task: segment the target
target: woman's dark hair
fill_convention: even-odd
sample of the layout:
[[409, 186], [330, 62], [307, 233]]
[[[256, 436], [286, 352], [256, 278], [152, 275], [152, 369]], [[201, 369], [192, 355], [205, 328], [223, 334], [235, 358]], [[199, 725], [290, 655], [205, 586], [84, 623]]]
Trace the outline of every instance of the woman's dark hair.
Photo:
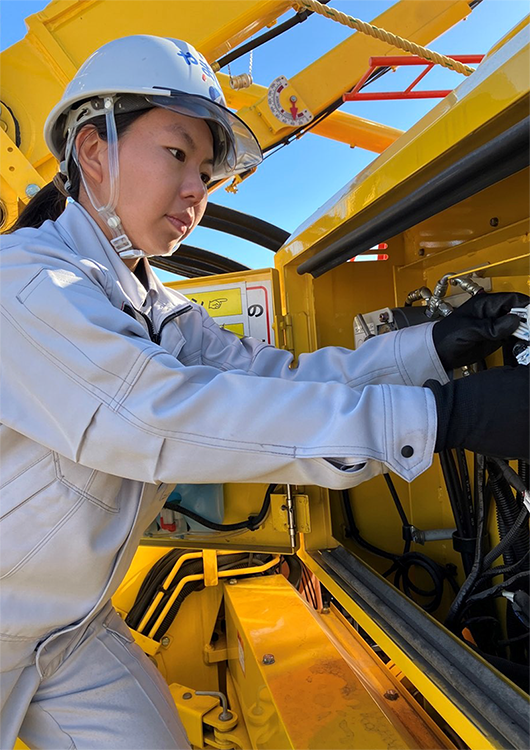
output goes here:
[[[31, 227], [38, 228], [47, 220], [56, 220], [65, 209], [67, 194], [77, 201], [79, 196], [80, 182], [79, 170], [72, 157], [69, 164], [70, 187], [68, 193], [62, 192], [53, 181], [45, 185], [29, 202], [16, 221], [5, 233], [11, 233], [23, 227]], [[142, 109], [131, 112], [116, 113], [115, 118], [118, 137], [124, 135], [135, 120], [147, 113], [150, 109]], [[105, 116], [101, 116], [90, 120], [87, 124], [95, 127], [100, 138], [106, 140], [107, 136]], [[58, 179], [62, 180], [61, 175], [55, 175]]]

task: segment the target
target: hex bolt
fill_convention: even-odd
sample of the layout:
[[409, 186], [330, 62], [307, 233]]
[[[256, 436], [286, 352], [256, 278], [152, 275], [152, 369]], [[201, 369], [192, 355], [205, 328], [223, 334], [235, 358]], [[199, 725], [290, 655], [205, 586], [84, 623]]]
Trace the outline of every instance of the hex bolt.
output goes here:
[[237, 583], [237, 579], [229, 579], [228, 582], [229, 585], [236, 585]]
[[32, 198], [33, 197], [40, 191], [40, 187], [36, 184], [35, 183], [31, 183], [27, 185], [25, 189], [25, 193], [28, 198]]
[[492, 217], [489, 222], [492, 227], [496, 227], [499, 225], [499, 221], [498, 217]]
[[384, 694], [384, 698], [388, 700], [393, 701], [397, 700], [399, 697], [399, 693], [394, 689], [388, 689]]
[[270, 665], [275, 663], [275, 658], [273, 654], [265, 654], [262, 658], [262, 663], [265, 665]]
[[190, 692], [185, 692], [182, 696], [182, 697], [184, 700], [188, 700], [192, 698], [192, 693]]
[[167, 647], [170, 643], [170, 638], [166, 636], [164, 636], [161, 640], [161, 645], [165, 647]]

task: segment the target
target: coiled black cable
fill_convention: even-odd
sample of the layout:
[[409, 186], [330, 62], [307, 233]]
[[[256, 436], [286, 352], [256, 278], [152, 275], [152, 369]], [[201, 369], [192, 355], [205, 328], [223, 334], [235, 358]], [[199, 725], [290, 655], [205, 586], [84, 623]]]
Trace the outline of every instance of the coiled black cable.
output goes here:
[[[410, 552], [411, 539], [406, 536], [404, 550], [402, 554], [391, 553], [368, 542], [362, 537], [356, 524], [348, 491], [344, 490], [341, 494], [346, 522], [346, 536], [352, 538], [359, 546], [376, 555], [392, 561], [392, 566], [383, 574], [385, 578], [395, 573], [393, 583], [397, 588], [401, 588], [407, 597], [412, 598], [412, 592], [423, 597], [431, 597], [431, 601], [421, 605], [426, 612], [434, 612], [440, 605], [443, 595], [444, 580], [448, 580], [453, 588], [457, 587], [454, 581], [454, 572], [451, 566], [442, 566], [421, 552]], [[384, 477], [401, 519], [404, 532], [411, 527], [391, 478], [387, 473]], [[415, 567], [420, 567], [429, 575], [433, 583], [432, 589], [423, 589], [413, 583], [410, 577], [410, 570]]]

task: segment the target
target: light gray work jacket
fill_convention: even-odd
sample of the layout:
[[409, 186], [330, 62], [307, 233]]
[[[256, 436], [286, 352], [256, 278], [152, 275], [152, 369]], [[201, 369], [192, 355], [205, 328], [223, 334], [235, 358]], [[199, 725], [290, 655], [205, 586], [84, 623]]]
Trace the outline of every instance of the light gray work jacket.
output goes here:
[[56, 222], [46, 221], [40, 229], [26, 228], [2, 238], [1, 263], [1, 541], [1, 669], [8, 670], [31, 663], [57, 636], [72, 633], [100, 611], [123, 579], [143, 531], [159, 512], [174, 483], [274, 482], [318, 485], [337, 489], [352, 487], [388, 468], [409, 481], [431, 465], [436, 429], [434, 394], [420, 386], [427, 378], [448, 379], [433, 347], [431, 323], [368, 340], [358, 351], [330, 347], [300, 357], [298, 367], [291, 369], [292, 355], [254, 339], [240, 338], [218, 326], [201, 307], [162, 285], [147, 265], [149, 286], [146, 290], [120, 259], [93, 220], [79, 204], [71, 203]]

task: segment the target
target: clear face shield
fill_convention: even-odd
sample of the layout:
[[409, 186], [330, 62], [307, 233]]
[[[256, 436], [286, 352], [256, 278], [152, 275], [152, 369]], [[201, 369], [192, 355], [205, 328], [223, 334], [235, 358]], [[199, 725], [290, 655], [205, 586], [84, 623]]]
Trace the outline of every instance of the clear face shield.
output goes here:
[[[115, 114], [135, 111], [152, 107], [161, 107], [189, 117], [205, 120], [211, 129], [214, 140], [214, 160], [212, 180], [218, 180], [253, 168], [262, 162], [262, 152], [255, 137], [243, 121], [224, 107], [203, 97], [182, 92], [164, 90], [164, 95], [132, 95], [110, 96], [89, 101], [69, 113], [65, 128], [67, 139], [65, 157], [60, 166], [61, 172], [68, 176], [68, 163], [72, 157], [78, 168], [83, 186], [92, 205], [112, 232], [111, 244], [122, 259], [146, 257], [146, 253], [133, 247], [123, 228], [121, 221], [115, 210], [117, 206], [119, 179], [118, 138], [115, 119]], [[99, 205], [88, 186], [79, 162], [74, 140], [82, 125], [103, 114], [105, 115], [107, 135], [110, 187], [107, 203]], [[176, 241], [164, 255], [171, 255], [178, 249], [180, 242]]]
[[[120, 219], [115, 210], [117, 205], [118, 198], [119, 174], [118, 139], [116, 124], [114, 115], [115, 97], [105, 97], [101, 107], [101, 100], [95, 100], [84, 104], [80, 109], [70, 113], [68, 118], [66, 127], [68, 132], [64, 161], [60, 165], [61, 173], [68, 175], [68, 164], [71, 157], [77, 166], [83, 186], [92, 205], [109, 229], [112, 235], [110, 242], [118, 254], [123, 259], [133, 259], [147, 256], [144, 252], [133, 247], [131, 241], [125, 233]], [[80, 164], [75, 143], [75, 139], [80, 127], [94, 118], [105, 114], [107, 137], [109, 173], [109, 194], [107, 202], [100, 206], [89, 187]]]

